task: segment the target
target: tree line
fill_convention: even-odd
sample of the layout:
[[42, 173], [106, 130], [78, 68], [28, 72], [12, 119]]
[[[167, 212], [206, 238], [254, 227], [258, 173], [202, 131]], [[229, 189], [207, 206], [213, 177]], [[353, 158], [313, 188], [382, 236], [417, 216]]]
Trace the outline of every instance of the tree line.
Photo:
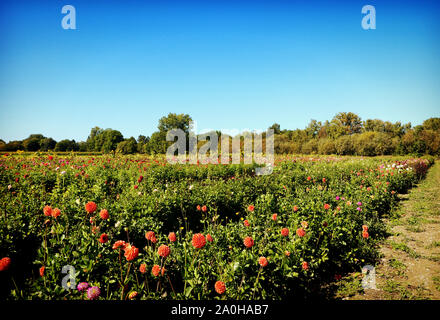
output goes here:
[[[281, 130], [280, 125], [276, 123], [269, 128], [274, 130], [275, 137], [274, 142], [275, 154], [319, 154], [360, 155], [367, 156], [401, 154], [421, 154], [440, 155], [440, 118], [429, 118], [420, 125], [413, 127], [411, 123], [403, 124], [399, 122], [393, 123], [376, 119], [369, 119], [364, 121], [356, 114], [349, 112], [340, 112], [334, 116], [332, 120], [323, 122], [311, 120], [305, 129], [288, 130], [288, 129]], [[58, 142], [41, 134], [31, 134], [27, 139], [6, 142], [0, 139], [0, 151], [15, 151], [19, 150], [32, 151], [50, 151], [61, 152], [70, 151], [132, 154], [136, 153], [147, 154], [164, 154], [172, 142], [166, 141], [166, 135], [169, 130], [177, 128], [189, 134], [192, 118], [187, 114], [179, 114], [171, 113], [159, 119], [158, 129], [150, 136], [141, 135], [136, 139], [132, 137], [125, 139], [120, 131], [112, 129], [92, 128], [86, 141], [77, 142], [73, 140], [65, 139]], [[217, 134], [220, 139], [222, 134], [217, 130]], [[199, 146], [205, 143], [200, 141]], [[263, 137], [263, 149], [265, 144]]]

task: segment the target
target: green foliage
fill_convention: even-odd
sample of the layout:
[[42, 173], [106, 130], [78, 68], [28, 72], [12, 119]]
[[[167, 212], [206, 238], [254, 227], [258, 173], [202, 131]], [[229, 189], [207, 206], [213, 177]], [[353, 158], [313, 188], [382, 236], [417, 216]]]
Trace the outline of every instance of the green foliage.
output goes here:
[[66, 139], [58, 142], [55, 147], [54, 151], [60, 152], [73, 151], [77, 151], [80, 149], [75, 141], [76, 140], [70, 140]]
[[138, 149], [136, 140], [132, 137], [129, 139], [121, 142], [117, 145], [116, 152], [124, 154], [133, 154], [139, 151], [138, 150]]
[[[162, 157], [55, 155], [49, 162], [46, 156], [2, 156], [0, 160], [0, 202], [4, 215], [0, 221], [0, 257], [11, 257], [11, 267], [0, 274], [0, 296], [7, 299], [81, 299], [85, 296], [76, 290], [66, 291], [61, 285], [63, 265], [75, 266], [77, 283], [84, 281], [100, 287], [102, 299], [126, 299], [129, 292], [137, 290], [140, 299], [282, 299], [288, 297], [304, 298], [312, 294], [320, 284], [333, 276], [376, 261], [378, 255], [376, 244], [386, 234], [380, 218], [391, 210], [397, 199], [396, 191], [405, 192], [418, 178], [412, 164], [425, 160], [410, 160], [382, 158], [355, 161], [351, 159], [317, 158], [312, 161], [284, 157], [278, 159], [272, 175], [255, 177], [255, 165], [166, 165]], [[132, 262], [126, 259], [123, 251], [111, 247], [118, 240], [123, 240], [139, 248], [139, 254]], [[194, 233], [210, 234], [214, 240], [199, 250], [191, 246]], [[47, 205], [59, 208], [62, 214], [57, 217], [45, 216], [42, 209]], [[169, 245], [171, 253], [165, 260], [156, 253], [161, 244]], [[226, 283], [226, 294], [220, 295], [215, 292], [214, 283], [220, 280]], [[154, 264], [165, 267], [164, 275], [156, 277], [150, 272]], [[87, 214], [85, 204], [93, 200], [99, 209]], [[242, 242], [248, 235], [256, 241], [252, 248], [246, 248]], [[157, 242], [145, 240], [145, 231], [155, 231]], [[261, 267], [257, 261], [262, 255], [269, 260], [267, 267]], [[99, 216], [100, 209], [107, 209], [110, 216], [107, 221]], [[362, 237], [362, 225], [368, 225], [369, 238]], [[176, 232], [177, 242], [171, 242], [167, 237], [170, 232]], [[101, 244], [99, 240], [102, 233], [108, 234], [109, 241]], [[141, 262], [148, 266], [145, 274], [138, 272]], [[302, 238], [295, 233], [300, 227], [306, 231]], [[282, 236], [281, 228], [289, 228], [289, 236]], [[44, 277], [39, 276], [39, 268], [45, 266]], [[206, 210], [197, 209], [197, 205], [206, 206]]]
[[32, 138], [25, 140], [23, 143], [23, 145], [26, 151], [36, 151], [40, 149], [40, 140], [36, 138]]

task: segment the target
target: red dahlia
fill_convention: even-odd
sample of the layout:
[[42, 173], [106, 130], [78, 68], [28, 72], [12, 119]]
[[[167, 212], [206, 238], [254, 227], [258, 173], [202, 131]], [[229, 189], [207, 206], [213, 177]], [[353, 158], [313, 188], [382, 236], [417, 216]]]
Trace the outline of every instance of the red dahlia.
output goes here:
[[93, 202], [88, 202], [85, 206], [85, 210], [89, 213], [94, 213], [97, 209], [97, 205]]
[[0, 260], [0, 271], [4, 271], [8, 269], [11, 263], [11, 259], [9, 257], [5, 257]]
[[100, 236], [99, 242], [101, 243], [105, 243], [108, 242], [108, 235], [104, 233]]
[[192, 244], [195, 248], [199, 249], [205, 246], [206, 242], [206, 240], [203, 234], [199, 233], [195, 234], [194, 233], [192, 240]]

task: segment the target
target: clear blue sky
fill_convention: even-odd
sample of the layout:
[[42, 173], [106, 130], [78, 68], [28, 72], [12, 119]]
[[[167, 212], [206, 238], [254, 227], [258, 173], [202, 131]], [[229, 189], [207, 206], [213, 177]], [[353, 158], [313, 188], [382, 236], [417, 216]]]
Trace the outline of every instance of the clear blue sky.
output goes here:
[[[83, 142], [93, 126], [118, 129], [126, 137], [150, 134], [156, 130], [159, 118], [171, 112], [190, 114], [200, 129], [264, 129], [276, 122], [284, 129], [304, 128], [311, 119], [329, 120], [339, 111], [353, 111], [363, 119], [374, 118], [417, 125], [427, 118], [440, 116], [440, 1], [413, 0], [409, 1], [257, 1], [209, 1], [134, 1], [58, 0], [44, 1], [2, 0], [0, 6], [0, 138], [6, 141], [25, 138], [32, 133], [40, 133], [58, 140], [70, 138]], [[361, 29], [361, 8], [367, 4], [376, 6], [377, 30]], [[75, 5], [77, 30], [61, 29], [62, 6], [67, 4]]]

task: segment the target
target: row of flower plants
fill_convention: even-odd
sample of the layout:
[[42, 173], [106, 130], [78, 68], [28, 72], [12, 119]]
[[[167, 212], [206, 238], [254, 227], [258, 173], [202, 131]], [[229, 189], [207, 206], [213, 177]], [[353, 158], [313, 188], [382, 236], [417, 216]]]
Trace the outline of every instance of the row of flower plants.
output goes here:
[[[318, 294], [322, 285], [366, 264], [374, 264], [378, 257], [377, 242], [386, 234], [381, 218], [390, 213], [398, 200], [397, 195], [406, 191], [423, 178], [433, 159], [371, 158], [283, 158], [276, 161], [272, 175], [255, 176], [255, 165], [225, 165], [221, 164], [169, 165], [162, 159], [121, 156], [32, 156], [6, 155], [0, 159], [1, 216], [0, 223], [0, 298], [5, 299], [280, 299], [288, 297], [306, 297]], [[67, 265], [75, 271], [68, 274], [63, 270]]]

